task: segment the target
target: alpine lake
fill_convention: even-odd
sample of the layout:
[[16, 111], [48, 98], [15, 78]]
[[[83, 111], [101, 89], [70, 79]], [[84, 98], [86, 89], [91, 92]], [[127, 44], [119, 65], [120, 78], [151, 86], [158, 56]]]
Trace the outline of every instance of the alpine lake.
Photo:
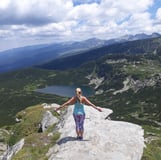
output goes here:
[[79, 86], [73, 85], [69, 86], [63, 85], [55, 85], [51, 86], [48, 86], [44, 88], [38, 89], [37, 88], [36, 92], [48, 94], [52, 94], [64, 97], [71, 97], [75, 95], [75, 89], [77, 88], [81, 88], [83, 95], [87, 97], [92, 96], [94, 93], [93, 89], [88, 86]]

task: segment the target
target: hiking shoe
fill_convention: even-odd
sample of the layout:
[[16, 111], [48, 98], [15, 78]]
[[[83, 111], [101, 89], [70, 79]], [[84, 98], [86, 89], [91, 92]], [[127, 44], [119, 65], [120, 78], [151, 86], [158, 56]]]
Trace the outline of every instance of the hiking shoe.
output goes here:
[[83, 137], [81, 136], [80, 135], [79, 140], [83, 140]]

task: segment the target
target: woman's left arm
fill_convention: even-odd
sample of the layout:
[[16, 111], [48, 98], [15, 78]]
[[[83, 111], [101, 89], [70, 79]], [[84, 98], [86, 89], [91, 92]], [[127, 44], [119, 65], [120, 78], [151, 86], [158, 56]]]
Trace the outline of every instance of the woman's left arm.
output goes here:
[[73, 97], [66, 102], [57, 108], [56, 111], [57, 111], [69, 105], [71, 105], [75, 103], [75, 97]]
[[95, 109], [101, 112], [102, 112], [102, 109], [96, 106], [85, 97], [83, 97], [83, 102], [87, 105], [91, 106]]

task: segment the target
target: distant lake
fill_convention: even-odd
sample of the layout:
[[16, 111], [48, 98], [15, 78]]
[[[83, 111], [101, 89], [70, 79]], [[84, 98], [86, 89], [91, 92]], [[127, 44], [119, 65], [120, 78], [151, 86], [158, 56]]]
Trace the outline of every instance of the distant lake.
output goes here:
[[93, 89], [87, 86], [79, 86], [71, 85], [73, 86], [59, 85], [55, 85], [53, 86], [49, 86], [41, 89], [37, 89], [36, 92], [51, 94], [52, 94], [65, 97], [73, 97], [71, 96], [75, 95], [75, 90], [77, 87], [81, 88], [84, 96], [88, 97], [94, 94], [94, 91], [92, 90]]

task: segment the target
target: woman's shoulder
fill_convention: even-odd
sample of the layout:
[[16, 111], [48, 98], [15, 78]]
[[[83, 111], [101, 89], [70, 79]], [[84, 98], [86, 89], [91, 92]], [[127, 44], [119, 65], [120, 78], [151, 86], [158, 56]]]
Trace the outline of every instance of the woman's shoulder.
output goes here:
[[82, 98], [82, 101], [86, 101], [87, 98], [84, 96], [80, 97]]
[[83, 96], [81, 97], [84, 99], [87, 97]]
[[74, 96], [70, 98], [68, 102], [74, 104], [76, 101], [76, 97]]
[[73, 96], [72, 99], [76, 100], [78, 98], [75, 96]]

